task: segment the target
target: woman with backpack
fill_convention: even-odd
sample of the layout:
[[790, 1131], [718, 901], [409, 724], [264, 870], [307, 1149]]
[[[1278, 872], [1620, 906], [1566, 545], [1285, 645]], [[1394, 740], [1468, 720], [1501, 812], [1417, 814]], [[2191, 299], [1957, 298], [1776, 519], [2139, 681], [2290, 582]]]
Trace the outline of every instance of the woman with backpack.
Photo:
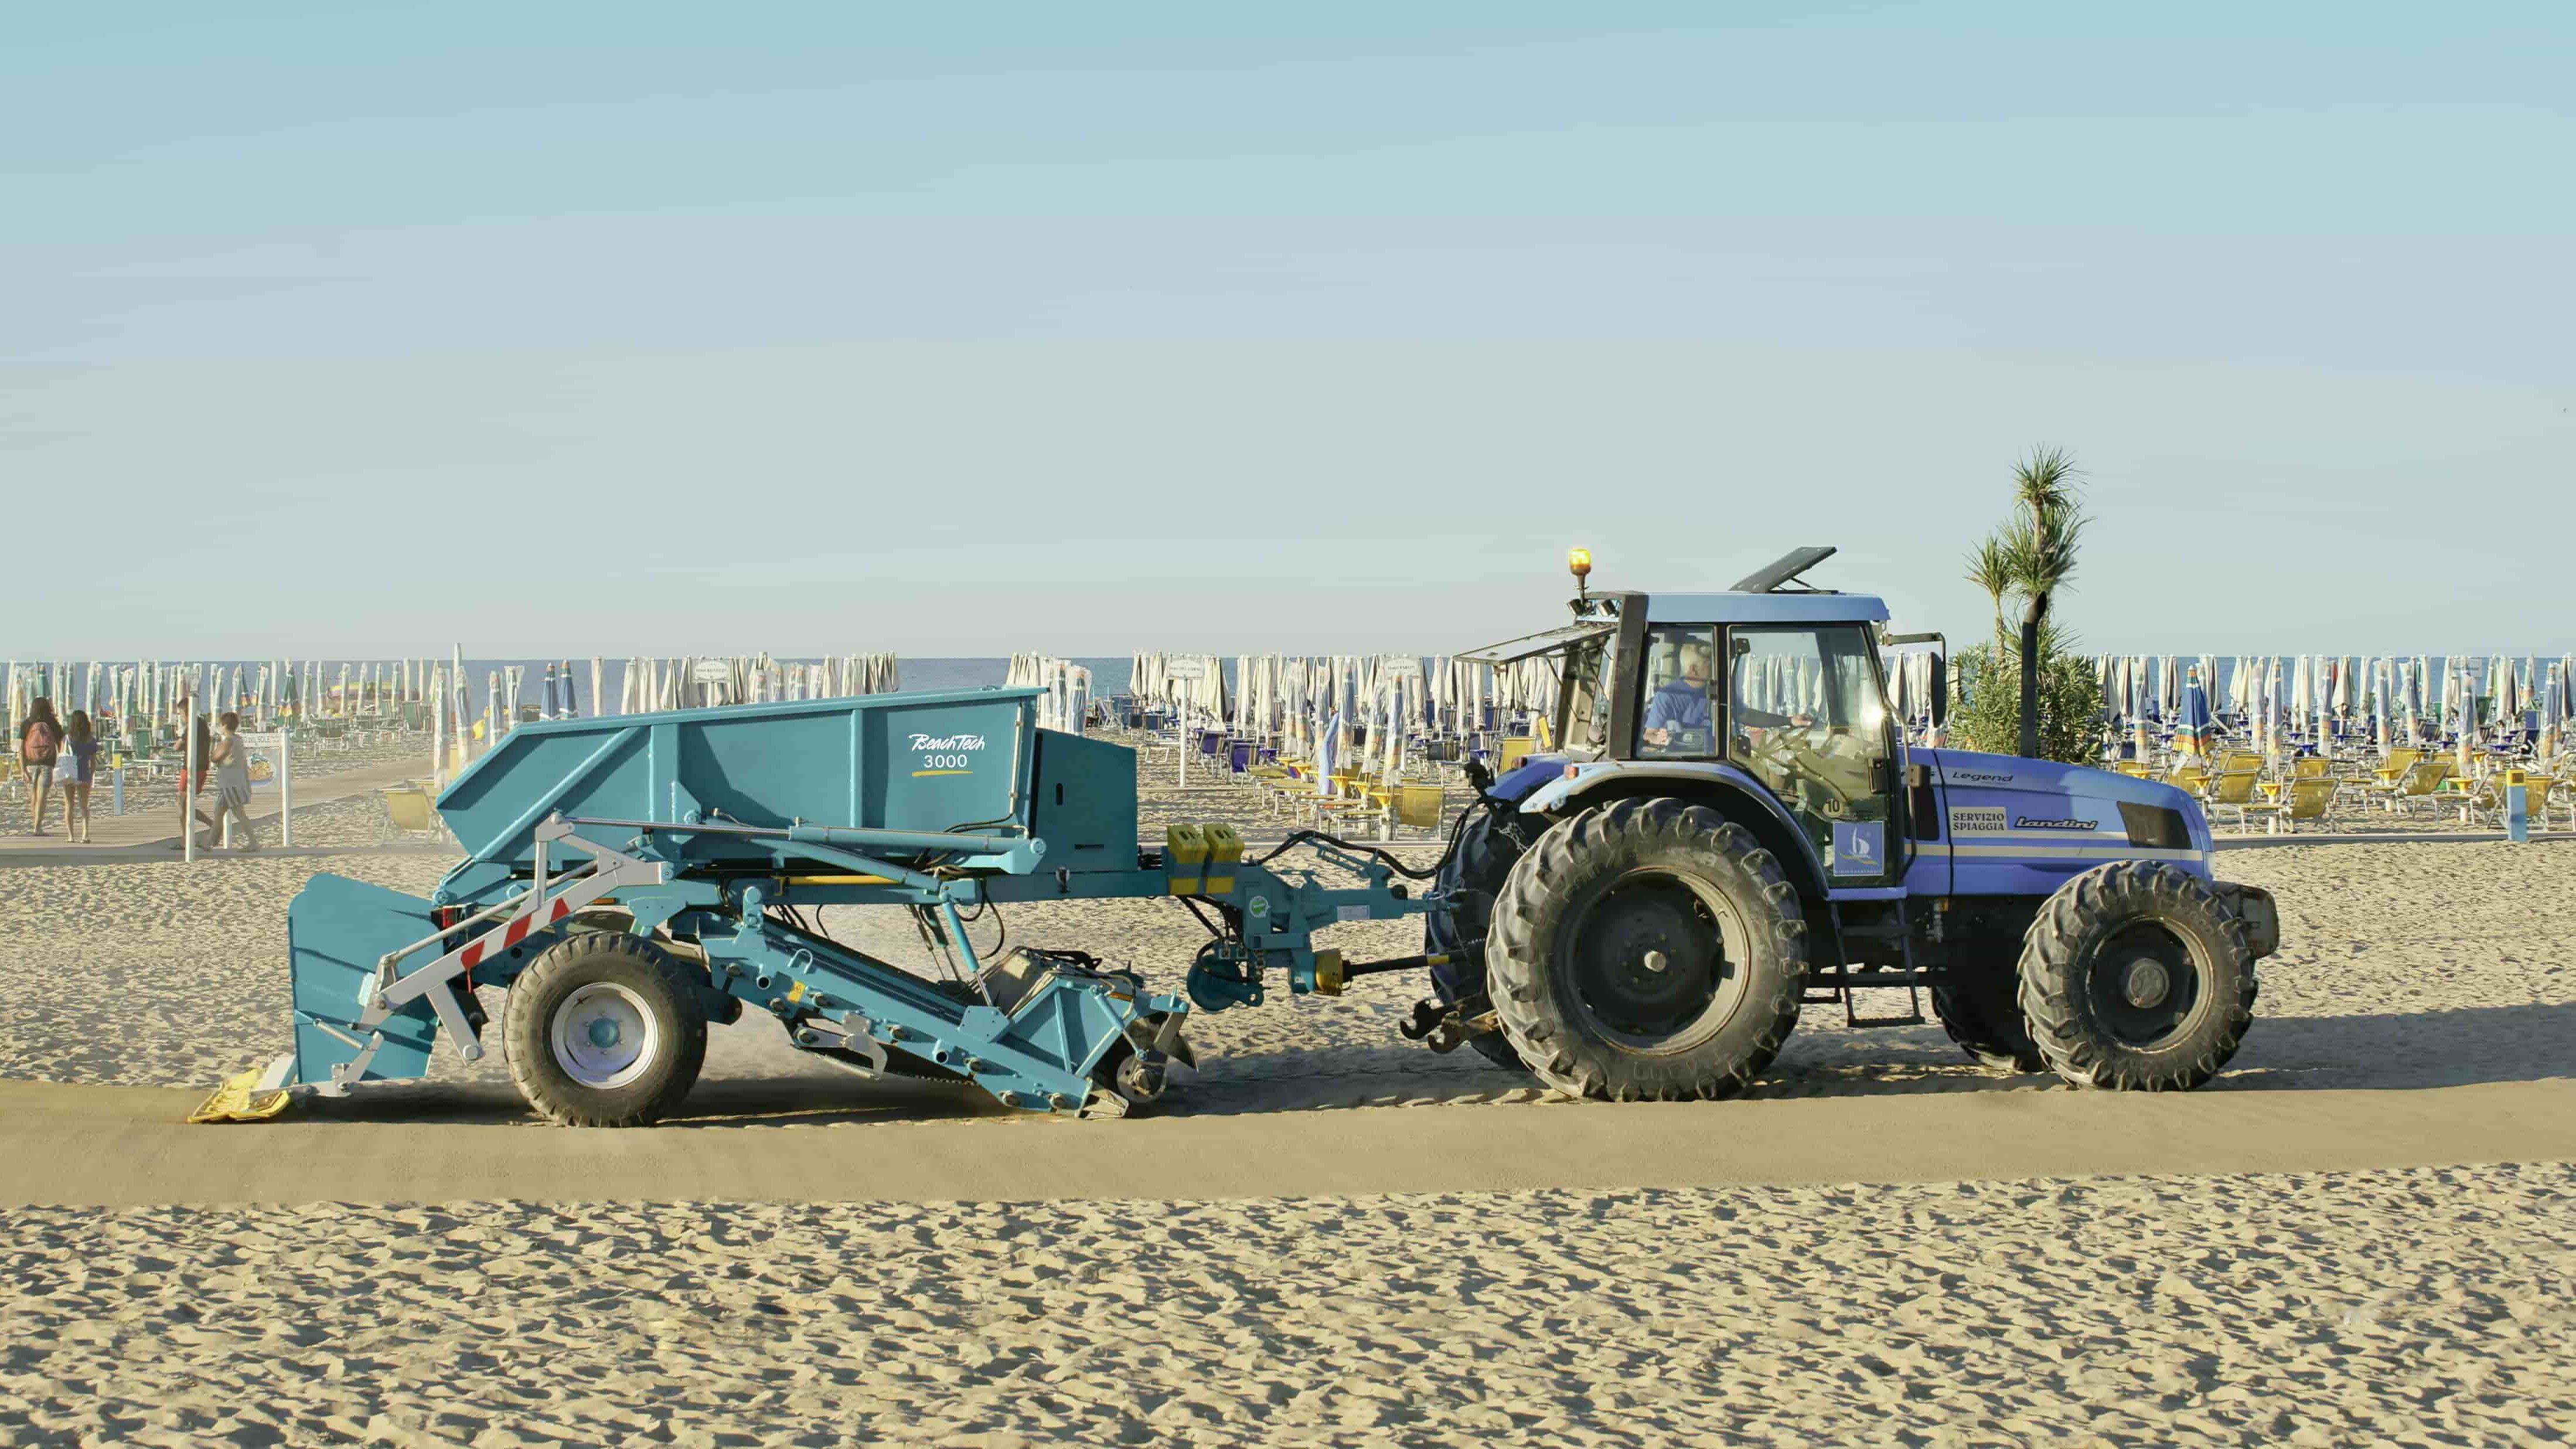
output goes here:
[[67, 837], [76, 843], [88, 843], [90, 834], [90, 796], [99, 746], [89, 714], [84, 710], [75, 710], [67, 721], [55, 769], [55, 782], [62, 792]]
[[19, 756], [25, 780], [33, 796], [32, 835], [44, 835], [42, 826], [55, 776], [55, 767], [63, 733], [49, 697], [38, 697], [33, 702], [19, 741]]

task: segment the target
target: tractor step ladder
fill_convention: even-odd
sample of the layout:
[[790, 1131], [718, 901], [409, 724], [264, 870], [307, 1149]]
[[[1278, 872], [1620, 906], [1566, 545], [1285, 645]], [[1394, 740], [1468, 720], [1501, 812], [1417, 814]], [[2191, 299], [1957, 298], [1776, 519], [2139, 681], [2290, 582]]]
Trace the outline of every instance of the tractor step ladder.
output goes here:
[[[1911, 931], [1905, 898], [1888, 901], [1829, 902], [1843, 956], [1853, 955], [1853, 945], [1864, 942], [1893, 942], [1902, 965], [1900, 970], [1854, 970], [1847, 961], [1812, 977], [1804, 1001], [1811, 1004], [1839, 1003], [1844, 1007], [1847, 1027], [1858, 1028], [1920, 1025], [1926, 1023], [1921, 993], [1929, 984], [1929, 975], [1912, 960]], [[1905, 989], [1908, 994], [1908, 1010], [1902, 1015], [1864, 1017], [1857, 1013], [1852, 993], [1859, 989]]]

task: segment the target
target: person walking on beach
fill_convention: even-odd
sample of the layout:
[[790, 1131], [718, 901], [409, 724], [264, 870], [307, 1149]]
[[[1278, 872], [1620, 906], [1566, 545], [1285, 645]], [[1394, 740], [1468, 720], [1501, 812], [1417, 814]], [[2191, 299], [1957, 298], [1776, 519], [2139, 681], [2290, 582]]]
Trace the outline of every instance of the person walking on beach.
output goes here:
[[191, 711], [186, 716], [189, 730], [194, 736], [193, 751], [185, 756], [180, 776], [180, 790], [186, 803], [187, 829], [205, 828], [197, 837], [200, 848], [212, 848], [216, 821], [197, 808], [197, 799], [204, 786], [206, 774], [212, 766], [213, 746], [206, 716]]
[[99, 746], [89, 714], [84, 710], [74, 710], [67, 722], [55, 770], [56, 783], [62, 793], [66, 836], [76, 843], [87, 843], [90, 835], [90, 796]]
[[257, 834], [247, 813], [251, 792], [249, 769], [249, 748], [238, 735], [239, 717], [235, 711], [225, 711], [219, 718], [222, 734], [215, 744], [212, 756], [218, 790], [217, 821], [236, 820], [242, 837], [239, 849], [248, 852], [258, 850]]
[[19, 741], [19, 757], [24, 778], [32, 794], [33, 806], [31, 835], [41, 836], [63, 734], [50, 697], [38, 697], [33, 702]]

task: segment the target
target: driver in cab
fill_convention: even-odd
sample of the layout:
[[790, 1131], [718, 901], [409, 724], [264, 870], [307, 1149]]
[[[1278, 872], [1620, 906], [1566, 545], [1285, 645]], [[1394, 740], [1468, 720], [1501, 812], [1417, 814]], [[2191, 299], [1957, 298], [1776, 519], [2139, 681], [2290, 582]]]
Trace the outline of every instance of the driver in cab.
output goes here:
[[1711, 649], [1705, 641], [1685, 641], [1679, 646], [1680, 671], [1650, 696], [1639, 740], [1649, 750], [1673, 753], [1708, 754], [1713, 743], [1713, 712], [1710, 699]]

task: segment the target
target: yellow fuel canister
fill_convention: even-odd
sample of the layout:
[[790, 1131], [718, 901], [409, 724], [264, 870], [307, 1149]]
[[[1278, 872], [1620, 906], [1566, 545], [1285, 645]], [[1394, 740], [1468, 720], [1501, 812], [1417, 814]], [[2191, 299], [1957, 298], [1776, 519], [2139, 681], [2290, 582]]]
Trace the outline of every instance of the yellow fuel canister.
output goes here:
[[1245, 845], [1240, 835], [1228, 823], [1210, 822], [1201, 827], [1207, 848], [1206, 893], [1212, 895], [1231, 894], [1235, 887], [1235, 873], [1233, 867], [1241, 861]]
[[1204, 864], [1208, 851], [1207, 839], [1200, 826], [1188, 823], [1177, 823], [1167, 827], [1165, 860], [1168, 893], [1176, 897], [1201, 893], [1204, 881]]

